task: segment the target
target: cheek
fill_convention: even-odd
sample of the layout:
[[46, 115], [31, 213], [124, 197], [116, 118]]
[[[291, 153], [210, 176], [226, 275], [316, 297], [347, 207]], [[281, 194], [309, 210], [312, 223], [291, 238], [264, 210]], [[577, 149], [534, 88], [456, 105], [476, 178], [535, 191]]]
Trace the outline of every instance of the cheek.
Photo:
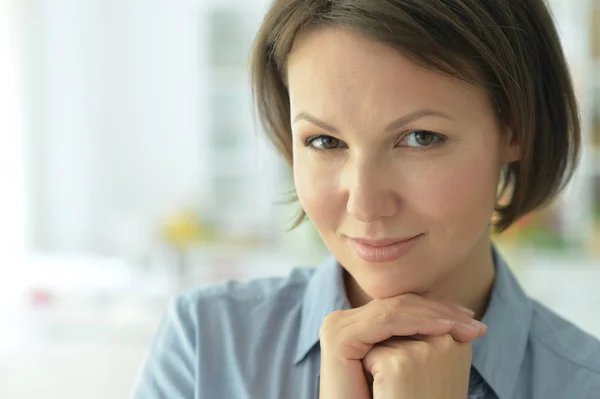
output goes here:
[[345, 211], [343, 199], [340, 195], [339, 186], [340, 176], [339, 169], [330, 164], [324, 165], [315, 160], [313, 155], [305, 151], [299, 151], [294, 154], [293, 173], [296, 190], [300, 204], [305, 212], [315, 225], [322, 227], [335, 227]]
[[462, 236], [472, 230], [479, 231], [489, 223], [496, 201], [496, 193], [500, 169], [498, 163], [494, 158], [489, 156], [489, 152], [479, 151], [477, 155], [457, 157], [441, 161], [424, 176], [423, 175], [410, 186], [415, 189], [406, 194], [411, 196], [409, 201], [417, 212], [433, 223], [443, 226], [446, 234], [455, 236], [460, 231]]

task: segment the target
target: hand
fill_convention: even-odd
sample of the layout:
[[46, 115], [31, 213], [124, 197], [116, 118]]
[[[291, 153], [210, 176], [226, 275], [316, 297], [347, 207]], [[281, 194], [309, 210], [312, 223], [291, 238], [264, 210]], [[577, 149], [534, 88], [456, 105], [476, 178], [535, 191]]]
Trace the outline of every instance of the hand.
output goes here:
[[485, 334], [485, 326], [472, 320], [473, 312], [465, 311], [457, 306], [441, 299], [411, 294], [404, 294], [395, 297], [373, 301], [359, 308], [333, 312], [325, 318], [320, 330], [321, 360], [320, 398], [325, 399], [370, 399], [370, 390], [363, 369], [363, 360], [375, 345], [394, 337], [437, 336], [449, 335], [458, 342], [469, 342]]
[[376, 345], [363, 360], [364, 368], [373, 378], [373, 399], [395, 399], [400, 398], [423, 399], [465, 399], [468, 395], [469, 376], [472, 357], [472, 343], [457, 342], [449, 333], [438, 336], [431, 336], [414, 339], [393, 338]]

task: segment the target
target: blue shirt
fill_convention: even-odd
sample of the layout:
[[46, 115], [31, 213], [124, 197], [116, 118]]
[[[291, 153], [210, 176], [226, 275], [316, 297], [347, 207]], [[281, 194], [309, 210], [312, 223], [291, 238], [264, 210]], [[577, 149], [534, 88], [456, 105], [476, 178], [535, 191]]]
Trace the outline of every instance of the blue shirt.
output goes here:
[[[317, 398], [320, 362], [319, 330], [324, 317], [332, 311], [350, 308], [343, 284], [343, 269], [332, 256], [314, 269], [296, 269], [286, 278], [260, 279], [242, 283], [230, 282], [204, 288], [175, 297], [154, 339], [151, 349], [138, 377], [133, 393], [133, 399], [200, 399], [289, 398], [300, 399]], [[561, 399], [565, 398], [600, 399], [600, 342], [525, 295], [503, 259], [494, 251], [496, 276], [490, 303], [482, 321], [488, 325], [487, 335], [473, 342], [473, 358], [469, 386], [469, 399]]]

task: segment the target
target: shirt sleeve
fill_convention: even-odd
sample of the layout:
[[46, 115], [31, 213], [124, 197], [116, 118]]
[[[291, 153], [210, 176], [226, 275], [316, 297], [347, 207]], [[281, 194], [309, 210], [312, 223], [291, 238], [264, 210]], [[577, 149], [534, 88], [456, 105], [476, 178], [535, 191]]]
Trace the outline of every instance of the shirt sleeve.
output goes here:
[[196, 343], [194, 323], [195, 318], [187, 299], [183, 296], [178, 296], [171, 301], [167, 310], [154, 337], [148, 354], [136, 379], [131, 398], [136, 399], [193, 399], [195, 391], [195, 375]]

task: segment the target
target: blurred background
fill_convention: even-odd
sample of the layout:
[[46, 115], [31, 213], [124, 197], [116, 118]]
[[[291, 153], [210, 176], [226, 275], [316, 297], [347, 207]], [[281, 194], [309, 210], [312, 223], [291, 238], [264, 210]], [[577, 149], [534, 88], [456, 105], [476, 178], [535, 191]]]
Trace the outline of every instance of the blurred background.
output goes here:
[[[314, 265], [327, 253], [309, 222], [293, 232], [286, 232], [297, 212], [297, 206], [282, 204], [292, 186], [290, 171], [262, 137], [252, 114], [247, 71], [248, 50], [268, 0], [0, 0], [0, 295], [0, 399], [43, 398], [126, 398], [168, 299], [175, 293], [221, 280], [287, 274], [293, 266]], [[551, 0], [551, 4], [572, 71], [582, 109], [585, 147], [579, 173], [555, 206], [524, 219], [498, 239], [498, 244], [531, 295], [600, 338], [600, 273], [600, 0]]]

